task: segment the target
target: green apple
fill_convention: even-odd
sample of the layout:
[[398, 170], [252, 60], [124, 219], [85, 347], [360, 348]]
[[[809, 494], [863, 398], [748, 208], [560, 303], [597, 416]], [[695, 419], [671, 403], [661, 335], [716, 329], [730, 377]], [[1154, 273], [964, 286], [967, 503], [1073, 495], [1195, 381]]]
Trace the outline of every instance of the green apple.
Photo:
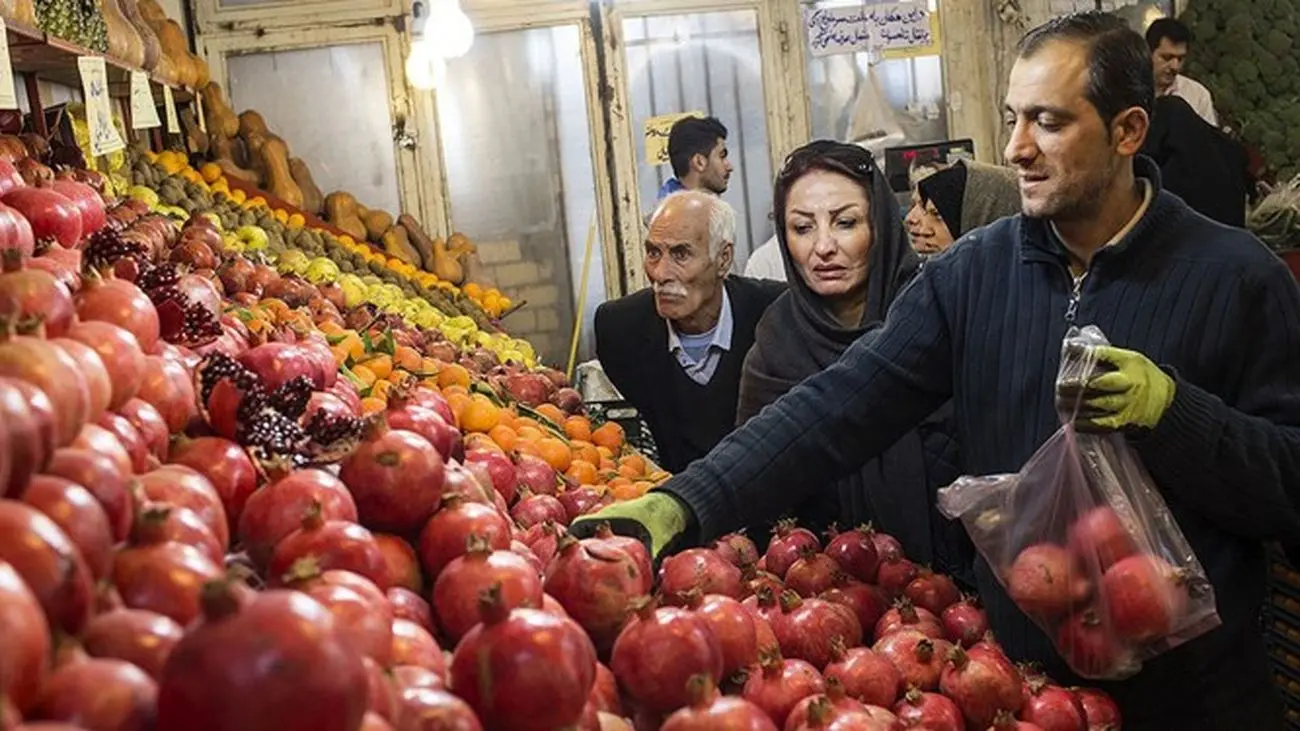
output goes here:
[[252, 225], [246, 225], [238, 228], [234, 233], [236, 239], [243, 243], [246, 251], [264, 251], [268, 245], [268, 237], [266, 231], [260, 227]]

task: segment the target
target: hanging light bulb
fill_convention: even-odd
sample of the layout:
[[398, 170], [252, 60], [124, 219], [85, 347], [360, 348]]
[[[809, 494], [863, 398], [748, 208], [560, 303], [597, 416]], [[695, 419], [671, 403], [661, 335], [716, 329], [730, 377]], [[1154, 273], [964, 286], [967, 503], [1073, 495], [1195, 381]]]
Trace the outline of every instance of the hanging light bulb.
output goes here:
[[430, 14], [424, 28], [425, 36], [432, 44], [434, 49], [445, 59], [457, 58], [466, 54], [471, 48], [475, 34], [471, 20], [460, 7], [458, 0], [431, 0]]
[[432, 47], [429, 41], [422, 39], [416, 39], [412, 43], [405, 65], [405, 71], [408, 82], [413, 88], [421, 90], [430, 90], [441, 86], [445, 80], [446, 72], [446, 62], [440, 53]]

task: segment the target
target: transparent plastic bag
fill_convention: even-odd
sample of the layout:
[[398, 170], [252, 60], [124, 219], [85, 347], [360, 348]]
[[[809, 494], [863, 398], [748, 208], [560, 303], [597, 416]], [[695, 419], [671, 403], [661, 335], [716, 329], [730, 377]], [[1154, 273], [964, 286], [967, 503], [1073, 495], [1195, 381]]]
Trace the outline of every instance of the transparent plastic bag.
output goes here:
[[[1213, 589], [1201, 565], [1140, 460], [1120, 434], [1078, 434], [1071, 424], [1082, 398], [1058, 405], [1063, 426], [1040, 447], [1019, 473], [962, 478], [939, 492], [939, 509], [948, 517], [960, 520], [1014, 602], [1051, 637], [1058, 652], [1082, 678], [1117, 681], [1137, 673], [1143, 662], [1219, 626]], [[1093, 355], [1095, 346], [1108, 344], [1100, 329], [1072, 327], [1065, 340], [1057, 383], [1064, 391], [1082, 394], [1083, 386], [1100, 368]]]

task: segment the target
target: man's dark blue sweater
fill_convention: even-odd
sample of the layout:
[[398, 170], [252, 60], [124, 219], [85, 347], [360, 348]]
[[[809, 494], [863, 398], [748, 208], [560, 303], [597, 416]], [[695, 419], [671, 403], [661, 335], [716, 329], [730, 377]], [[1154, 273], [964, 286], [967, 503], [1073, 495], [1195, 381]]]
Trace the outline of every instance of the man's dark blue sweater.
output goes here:
[[[1124, 683], [1094, 683], [1115, 695], [1125, 712], [1125, 729], [1274, 729], [1276, 706], [1258, 619], [1265, 587], [1264, 539], [1296, 536], [1300, 498], [1300, 292], [1285, 265], [1247, 232], [1214, 223], [1160, 188], [1158, 173], [1147, 159], [1138, 157], [1136, 170], [1157, 188], [1152, 204], [1127, 236], [1095, 254], [1080, 293], [1073, 323], [1068, 321], [1073, 291], [1067, 253], [1046, 222], [1017, 215], [974, 232], [932, 262], [895, 302], [882, 329], [857, 341], [836, 364], [790, 391], [662, 488], [690, 506], [699, 540], [769, 519], [792, 503], [788, 485], [828, 482], [879, 453], [950, 397], [954, 400], [965, 473], [1015, 473], [1059, 426], [1054, 408], [1054, 385], [1062, 340], [1069, 325], [1097, 324], [1115, 346], [1141, 352], [1175, 376], [1177, 393], [1155, 430], [1131, 439], [1213, 582], [1222, 626], [1147, 663], [1142, 672]], [[976, 572], [996, 636], [1014, 659], [1037, 660], [1061, 683], [1084, 683], [1070, 674], [1044, 634], [1014, 607], [982, 561]]]

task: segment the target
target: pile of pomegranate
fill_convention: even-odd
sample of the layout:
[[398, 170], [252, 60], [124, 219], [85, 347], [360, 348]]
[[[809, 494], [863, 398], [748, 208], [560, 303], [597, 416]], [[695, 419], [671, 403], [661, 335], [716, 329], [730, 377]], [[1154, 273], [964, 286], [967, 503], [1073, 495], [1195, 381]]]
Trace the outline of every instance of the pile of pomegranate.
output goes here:
[[[390, 400], [381, 418], [362, 419], [357, 391], [339, 373], [324, 335], [310, 328], [255, 334], [229, 313], [219, 270], [264, 268], [226, 250], [202, 215], [180, 225], [129, 202], [106, 206], [92, 189], [65, 177], [34, 186], [0, 166], [0, 248], [6, 251], [0, 287], [0, 728], [101, 731], [364, 731], [620, 729], [995, 729], [1089, 731], [1120, 728], [1118, 708], [1100, 692], [1062, 687], [1015, 666], [990, 637], [982, 611], [947, 578], [910, 563], [894, 538], [862, 527], [821, 539], [791, 524], [781, 524], [764, 556], [741, 534], [667, 558], [656, 574], [644, 545], [605, 530], [580, 541], [565, 532], [568, 522], [608, 501], [592, 489], [559, 490], [562, 478], [543, 460], [465, 447], [452, 410], [439, 392], [419, 386]], [[324, 309], [319, 290], [302, 307]]]

